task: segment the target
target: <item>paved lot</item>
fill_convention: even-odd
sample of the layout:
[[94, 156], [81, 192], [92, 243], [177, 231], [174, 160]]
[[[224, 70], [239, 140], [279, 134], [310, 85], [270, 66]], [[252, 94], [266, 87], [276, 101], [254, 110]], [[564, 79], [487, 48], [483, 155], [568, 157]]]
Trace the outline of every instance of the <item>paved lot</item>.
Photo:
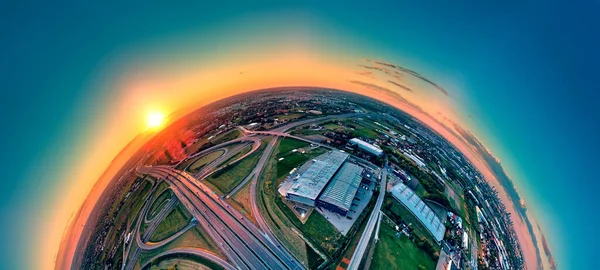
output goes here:
[[352, 206], [348, 215], [351, 219], [348, 218], [322, 208], [315, 209], [321, 214], [344, 235], [348, 232], [355, 222], [360, 215], [366, 207], [371, 198], [373, 193], [372, 191], [375, 185], [374, 181], [370, 186], [368, 190], [363, 189], [365, 188], [360, 187], [353, 201], [357, 206]]

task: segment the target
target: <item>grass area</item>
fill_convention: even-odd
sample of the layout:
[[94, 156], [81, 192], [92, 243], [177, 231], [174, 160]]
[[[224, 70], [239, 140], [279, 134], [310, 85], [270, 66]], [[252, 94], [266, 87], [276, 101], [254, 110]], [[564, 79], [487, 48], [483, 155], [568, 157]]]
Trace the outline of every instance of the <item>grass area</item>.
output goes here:
[[180, 205], [177, 205], [165, 218], [158, 226], [154, 233], [152, 235], [149, 240], [153, 242], [158, 242], [163, 240], [167, 238], [176, 233], [188, 225], [188, 224], [191, 219], [191, 214]]
[[161, 257], [152, 263], [149, 269], [152, 270], [167, 269], [171, 270], [182, 269], [223, 269], [221, 266], [211, 261], [198, 256], [196, 256], [189, 254], [174, 254]]
[[277, 156], [278, 158], [282, 156], [287, 154], [294, 149], [302, 148], [305, 147], [309, 146], [309, 144], [303, 141], [298, 140], [289, 138], [283, 138], [279, 143], [278, 147]]
[[142, 252], [140, 256], [140, 262], [143, 264], [153, 257], [165, 251], [178, 247], [193, 247], [206, 249], [218, 254], [221, 258], [225, 258], [225, 256], [221, 254], [217, 246], [214, 242], [209, 236], [204, 234], [202, 229], [199, 224], [195, 226], [197, 227], [192, 228], [180, 236], [169, 243], [159, 248], [149, 251]]
[[390, 195], [385, 197], [384, 202], [382, 208], [384, 213], [385, 213], [391, 218], [395, 219], [396, 224], [401, 219], [404, 223], [409, 224], [413, 234], [418, 238], [424, 237], [427, 241], [431, 243], [432, 245], [437, 246], [436, 242], [433, 236], [424, 226], [402, 203], [398, 201]]
[[341, 129], [345, 130], [349, 129], [345, 127], [334, 123], [328, 123], [323, 125], [324, 128], [330, 130], [336, 130]]
[[436, 203], [431, 201], [425, 200], [425, 201], [427, 204], [442, 221], [445, 220], [448, 211], [449, 210], [444, 207]]
[[174, 193], [171, 190], [167, 190], [161, 193], [154, 193], [156, 194], [160, 194], [152, 203], [148, 212], [147, 213], [147, 217], [148, 219], [152, 219], [164, 205], [165, 205], [170, 201], [166, 199], [168, 199], [172, 197]]
[[366, 122], [359, 123], [358, 121], [352, 120], [347, 120], [343, 123], [350, 127], [354, 128], [354, 135], [358, 137], [362, 137], [367, 138], [374, 139], [378, 137], [378, 134], [374, 131], [375, 127], [372, 127], [368, 126]]
[[311, 249], [300, 236], [293, 231], [294, 225], [280, 209], [276, 204], [275, 201], [280, 199], [277, 194], [277, 186], [272, 183], [277, 181], [276, 174], [277, 174], [276, 163], [277, 147], [272, 154], [259, 178], [257, 205], [262, 216], [278, 240], [282, 242], [303, 265], [308, 266], [309, 264], [308, 258], [309, 254], [308, 249]]
[[326, 150], [322, 148], [311, 149], [303, 154], [299, 152], [291, 152], [291, 150], [308, 146], [308, 143], [292, 139], [287, 138], [280, 141], [276, 158], [285, 158], [282, 160], [277, 162], [276, 169], [277, 173], [276, 176], [278, 180], [283, 176], [288, 174], [292, 169], [300, 166], [311, 159], [319, 155], [324, 153]]
[[343, 237], [343, 235], [335, 229], [335, 227], [320, 214], [316, 212], [312, 213], [304, 225], [299, 226], [303, 233], [313, 241], [318, 243], [320, 247], [324, 252], [328, 254], [332, 254], [339, 248], [338, 243], [340, 243]]
[[254, 168], [258, 162], [265, 146], [263, 143], [260, 148], [250, 155], [239, 162], [229, 165], [222, 169], [216, 172], [207, 178], [207, 182], [211, 183], [216, 189], [215, 191], [221, 194], [227, 194], [237, 186]]
[[274, 117], [280, 120], [290, 120], [302, 117], [303, 115], [304, 114], [295, 113], [293, 114], [281, 115], [277, 115]]
[[[115, 253], [115, 259], [120, 260], [122, 259], [122, 244], [120, 244], [120, 234], [124, 232], [127, 226], [127, 223], [134, 224], [133, 221], [138, 214], [145, 200], [149, 194], [152, 188], [150, 182], [140, 178], [137, 179], [126, 185], [111, 206], [111, 210], [107, 213], [111, 216], [115, 215], [113, 226], [110, 229], [104, 242], [106, 246], [115, 247], [113, 246], [118, 245], [118, 251], [121, 253]], [[106, 261], [108, 254], [108, 250], [105, 251], [98, 260], [101, 261]], [[135, 191], [133, 189], [134, 183], [139, 183], [139, 185]], [[125, 197], [131, 190], [131, 192], [124, 204]]]
[[212, 143], [216, 145], [235, 139], [241, 136], [243, 134], [236, 128], [217, 136], [219, 137], [217, 137], [212, 139]]
[[[301, 223], [289, 207], [283, 202], [281, 197], [277, 193], [278, 184], [280, 179], [279, 164], [273, 159], [281, 153], [278, 151], [290, 151], [298, 146], [295, 142], [282, 140], [277, 149], [278, 152], [273, 155], [269, 165], [275, 167], [273, 171], [271, 166], [270, 177], [265, 183], [265, 193], [262, 195], [265, 203], [269, 203], [268, 209], [271, 209], [269, 215], [276, 214], [275, 220], [281, 221], [280, 228], [285, 226], [290, 227], [292, 226], [298, 229], [307, 238], [313, 243], [317, 245], [323, 252], [330, 255], [338, 249], [343, 237], [325, 218], [315, 211], [308, 219], [305, 224]], [[312, 152], [310, 153], [305, 153], [307, 160], [313, 157], [318, 153]], [[284, 171], [284, 174], [289, 171]]]
[[308, 263], [308, 269], [317, 269], [324, 261], [325, 260], [318, 255], [308, 244], [305, 244], [306, 254], [307, 259]]
[[[422, 198], [423, 197], [427, 195], [428, 194], [424, 187], [419, 183], [417, 186], [417, 190], [416, 188], [415, 192], [418, 196]], [[418, 182], [417, 178], [412, 181], [416, 181]]]
[[[380, 230], [379, 240], [376, 245], [370, 269], [435, 269], [436, 263], [430, 256], [416, 246], [408, 237], [401, 233], [397, 236], [392, 224], [388, 221], [382, 222]], [[387, 220], [384, 216], [383, 218]]]
[[216, 150], [218, 151], [211, 152], [207, 154], [197, 158], [187, 169], [187, 171], [192, 172], [198, 172], [202, 167], [218, 158], [219, 157], [224, 154], [225, 150]]
[[314, 130], [306, 128], [307, 129], [296, 129], [290, 132], [290, 134], [295, 135], [322, 135], [324, 131], [322, 130]]
[[169, 184], [166, 181], [160, 180], [160, 183], [159, 183], [157, 188], [155, 192], [155, 194], [160, 194], [165, 190], [169, 188]]
[[250, 144], [245, 146], [234, 155], [225, 160], [220, 164], [219, 165], [225, 164], [226, 165], [238, 159], [247, 153], [253, 148], [252, 144]]
[[250, 194], [250, 182], [249, 182], [230, 198], [231, 203], [233, 207], [237, 209], [238, 211], [243, 212], [244, 216], [254, 223], [257, 224], [254, 217], [251, 209]]
[[289, 173], [292, 169], [300, 166], [309, 160], [308, 156], [304, 154], [298, 153], [291, 153], [290, 155], [286, 156], [283, 160], [279, 161], [277, 161], [277, 177], [278, 179], [283, 176], [289, 174]]

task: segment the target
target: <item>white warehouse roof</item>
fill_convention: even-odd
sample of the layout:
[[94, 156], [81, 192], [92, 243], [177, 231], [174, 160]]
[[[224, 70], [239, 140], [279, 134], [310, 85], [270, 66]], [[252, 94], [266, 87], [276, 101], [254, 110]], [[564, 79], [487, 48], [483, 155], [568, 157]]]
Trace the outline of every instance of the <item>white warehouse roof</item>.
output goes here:
[[428, 205], [424, 202], [421, 199], [415, 192], [404, 184], [400, 183], [391, 188], [392, 195], [408, 208], [419, 220], [434, 237], [439, 242], [443, 239], [446, 229], [442, 221]]
[[347, 153], [336, 151], [331, 151], [316, 158], [308, 169], [301, 175], [299, 179], [295, 181], [291, 187], [287, 192], [287, 196], [292, 195], [303, 197], [315, 201], [325, 186], [349, 156]]
[[379, 156], [380, 156], [383, 154], [383, 150], [378, 147], [374, 145], [357, 138], [354, 138], [350, 140], [350, 143], [354, 145], [358, 145], [359, 147], [360, 148], [371, 153], [372, 154]]
[[346, 210], [350, 209], [352, 202], [361, 183], [363, 168], [353, 163], [345, 163], [339, 171], [330, 182], [325, 190], [319, 199], [321, 201], [326, 202]]

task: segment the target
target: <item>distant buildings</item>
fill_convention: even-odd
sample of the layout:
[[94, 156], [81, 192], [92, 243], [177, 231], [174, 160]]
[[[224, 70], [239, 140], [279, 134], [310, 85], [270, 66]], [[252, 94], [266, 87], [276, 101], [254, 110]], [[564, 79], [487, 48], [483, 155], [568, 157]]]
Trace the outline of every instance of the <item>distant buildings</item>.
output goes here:
[[378, 157], [382, 156], [384, 152], [383, 151], [382, 149], [372, 144], [366, 142], [357, 138], [354, 138], [349, 141], [350, 145], [357, 146], [359, 149], [376, 156]]
[[414, 162], [420, 167], [422, 168], [426, 168], [427, 166], [422, 158], [415, 154], [407, 151], [402, 151], [403, 154]]
[[443, 240], [446, 228], [443, 222], [427, 204], [412, 190], [402, 183], [400, 183], [390, 189], [393, 196], [406, 206], [407, 209], [412, 212], [431, 234], [433, 235], [437, 242], [439, 242]]

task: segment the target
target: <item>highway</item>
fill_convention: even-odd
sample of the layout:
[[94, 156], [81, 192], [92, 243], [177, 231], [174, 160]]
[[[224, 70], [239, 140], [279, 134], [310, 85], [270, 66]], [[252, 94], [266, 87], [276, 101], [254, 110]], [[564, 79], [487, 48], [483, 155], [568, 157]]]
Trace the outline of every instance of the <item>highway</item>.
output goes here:
[[278, 244], [273, 243], [271, 239], [267, 239], [258, 229], [242, 218], [243, 216], [231, 207], [222, 203], [222, 199], [209, 195], [210, 190], [205, 187], [200, 189], [194, 178], [188, 174], [168, 167], [156, 166], [154, 167], [144, 167], [137, 170], [141, 173], [164, 179], [169, 183], [180, 201], [189, 209], [192, 214], [219, 245], [221, 249], [234, 263], [238, 268], [245, 269], [303, 269], [302, 265]]
[[227, 270], [231, 270], [235, 269], [233, 266], [210, 251], [198, 248], [190, 248], [187, 247], [183, 248], [176, 248], [168, 250], [157, 255], [153, 257], [140, 267], [141, 269], [145, 269], [149, 267], [152, 262], [160, 258], [168, 255], [177, 254], [188, 254], [198, 256], [206, 259], [222, 267]]
[[347, 268], [349, 270], [355, 270], [359, 268], [362, 259], [369, 243], [375, 227], [379, 222], [381, 213], [381, 208], [386, 191], [387, 177], [388, 169], [387, 160], [381, 174], [380, 187], [380, 191], [374, 208], [370, 216], [365, 229], [362, 236], [358, 243], [353, 255]]
[[[364, 114], [344, 114], [311, 119], [295, 122], [278, 127], [270, 131], [250, 131], [240, 127], [245, 136], [213, 146], [188, 157], [185, 161], [214, 151], [235, 143], [252, 142], [253, 146], [249, 152], [229, 163], [235, 163], [251, 154], [258, 149], [264, 136], [275, 136], [265, 148], [257, 164], [250, 174], [233, 190], [227, 195], [233, 195], [247, 183], [253, 181], [250, 187], [251, 207], [255, 218], [260, 228], [246, 219], [223, 199], [218, 197], [200, 181], [227, 165], [222, 163], [241, 151], [248, 144], [243, 144], [233, 148], [205, 166], [196, 174], [198, 180], [186, 173], [167, 166], [141, 167], [137, 169], [139, 174], [150, 175], [158, 179], [164, 179], [170, 186], [179, 202], [186, 207], [211, 238], [234, 266], [221, 264], [227, 269], [235, 268], [240, 269], [304, 269], [303, 265], [295, 259], [285, 247], [279, 244], [259, 212], [256, 202], [258, 180], [264, 167], [269, 160], [277, 141], [277, 137], [288, 137], [330, 149], [335, 148], [308, 140], [304, 138], [285, 133], [288, 129], [315, 122], [321, 122], [339, 118], [357, 117]], [[133, 232], [137, 244], [140, 248], [128, 246], [124, 269], [131, 269], [137, 260], [141, 250], [150, 250], [164, 245], [175, 239], [195, 225], [194, 221], [177, 233], [166, 239], [157, 243], [149, 243], [148, 239], [158, 225], [174, 206], [175, 202], [169, 202], [149, 223], [144, 235], [140, 235], [141, 219], [139, 218]], [[179, 253], [186, 253], [195, 254], [216, 262], [214, 254], [196, 250], [187, 250], [179, 248], [168, 251], [157, 256]], [[153, 191], [146, 201], [140, 213], [145, 218], [154, 197]]]
[[[133, 269], [134, 266], [138, 258], [141, 251], [138, 247], [133, 245], [133, 241], [130, 241], [129, 245], [123, 249], [125, 249], [124, 255], [122, 269], [126, 270], [127, 269]], [[137, 237], [139, 234], [139, 229], [141, 225], [142, 219], [146, 214], [155, 195], [155, 192], [159, 184], [155, 184], [152, 190], [147, 195], [143, 205], [139, 212], [138, 216], [139, 218], [134, 226], [134, 230], [131, 232], [134, 237]], [[150, 230], [146, 230], [146, 234], [151, 234]], [[153, 184], [155, 182], [151, 181]]]
[[[239, 153], [242, 149], [249, 145], [245, 143], [241, 144], [236, 146], [229, 151], [225, 148], [222, 149], [226, 151], [222, 155], [207, 164], [196, 173], [193, 176], [197, 178], [202, 179], [207, 177], [211, 174], [224, 167], [228, 164], [224, 164], [223, 166], [219, 167], [223, 162]], [[259, 148], [254, 146], [250, 153], [255, 150]], [[260, 146], [260, 142], [256, 143]], [[229, 163], [234, 163], [233, 161]]]

